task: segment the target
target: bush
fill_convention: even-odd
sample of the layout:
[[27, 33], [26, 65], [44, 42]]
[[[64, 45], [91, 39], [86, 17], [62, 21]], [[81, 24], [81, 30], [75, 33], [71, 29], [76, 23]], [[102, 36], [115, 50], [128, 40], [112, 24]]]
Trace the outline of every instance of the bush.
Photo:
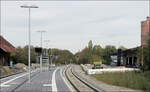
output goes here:
[[100, 80], [109, 84], [110, 84], [118, 86], [126, 87], [134, 89], [143, 90], [147, 92], [150, 92], [150, 73], [148, 72], [143, 73], [141, 72], [121, 72], [117, 73], [111, 73], [97, 74], [93, 75], [96, 79]]

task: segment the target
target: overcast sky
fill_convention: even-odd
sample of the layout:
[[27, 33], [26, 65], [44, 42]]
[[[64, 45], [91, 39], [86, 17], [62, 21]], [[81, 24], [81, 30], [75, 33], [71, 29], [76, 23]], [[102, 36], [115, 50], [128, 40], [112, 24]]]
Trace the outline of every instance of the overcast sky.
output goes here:
[[66, 49], [70, 50], [74, 53], [84, 48], [88, 44], [89, 40], [93, 40], [93, 44], [99, 44], [104, 47], [106, 45], [115, 45], [117, 48], [120, 44], [128, 48], [132, 48], [136, 46], [140, 46], [141, 25], [141, 21], [145, 20], [149, 12], [148, 1], [108, 1], [104, 2], [104, 1], [66, 1], [38, 1], [34, 2], [16, 1], [2, 1], [1, 11], [2, 25], [1, 23], [2, 31], [2, 35], [15, 46], [24, 46], [28, 44], [28, 10], [20, 7], [20, 6], [25, 4], [28, 5], [36, 5], [40, 8], [31, 10], [31, 21], [32, 41], [32, 45], [36, 46], [40, 46], [40, 34], [36, 30], [46, 30], [47, 32], [43, 34], [43, 42], [43, 46], [47, 46], [45, 45], [44, 40], [50, 40], [49, 47], [55, 48]]

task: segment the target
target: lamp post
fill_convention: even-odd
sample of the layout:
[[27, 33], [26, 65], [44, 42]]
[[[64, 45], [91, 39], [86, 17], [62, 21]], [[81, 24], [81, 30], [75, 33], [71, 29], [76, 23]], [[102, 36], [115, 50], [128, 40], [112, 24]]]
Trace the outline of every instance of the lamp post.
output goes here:
[[[54, 56], [52, 51], [52, 47], [51, 47], [50, 52], [50, 54], [49, 59], [50, 57], [48, 64], [49, 67], [50, 65], [50, 69], [52, 66], [53, 56]], [[51, 41], [49, 40], [45, 40], [45, 42], [49, 43]], [[50, 45], [50, 46], [54, 46], [55, 45]], [[49, 64], [49, 63], [50, 63], [51, 64]]]
[[24, 8], [28, 8], [29, 10], [28, 23], [29, 21], [28, 26], [29, 34], [29, 38], [27, 39], [29, 39], [28, 52], [28, 61], [29, 73], [29, 77], [28, 75], [29, 79], [29, 83], [30, 83], [30, 79], [31, 75], [30, 77], [31, 72], [30, 68], [31, 70], [30, 66], [31, 66], [30, 62], [31, 52], [30, 54], [31, 48], [30, 50], [31, 37], [31, 16], [30, 18], [31, 14], [30, 11], [31, 13], [31, 8], [38, 8], [38, 6], [32, 6], [34, 5], [30, 6], [24, 5], [19, 7]]
[[[37, 32], [41, 33], [41, 49], [42, 47], [42, 33], [46, 32], [47, 31], [41, 30], [37, 31]], [[41, 52], [40, 61], [40, 69], [42, 72], [42, 54]]]
[[48, 67], [48, 71], [49, 69], [49, 64], [50, 66], [49, 62], [50, 60], [48, 50], [50, 40], [44, 40], [44, 41], [46, 44], [46, 53], [48, 57], [47, 65]]

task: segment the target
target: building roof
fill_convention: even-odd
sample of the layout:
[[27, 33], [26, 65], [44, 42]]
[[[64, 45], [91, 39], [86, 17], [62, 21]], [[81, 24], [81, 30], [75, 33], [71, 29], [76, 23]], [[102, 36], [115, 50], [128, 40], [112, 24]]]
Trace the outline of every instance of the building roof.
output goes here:
[[9, 53], [14, 52], [16, 51], [14, 46], [6, 40], [1, 36], [0, 37], [0, 48], [4, 51]]

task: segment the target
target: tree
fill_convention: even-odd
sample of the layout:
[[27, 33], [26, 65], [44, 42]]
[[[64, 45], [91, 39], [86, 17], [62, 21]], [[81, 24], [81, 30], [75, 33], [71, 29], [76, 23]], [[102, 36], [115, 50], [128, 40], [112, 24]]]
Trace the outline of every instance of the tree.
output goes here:
[[102, 52], [103, 48], [99, 45], [95, 45], [93, 48], [93, 53], [97, 55], [100, 55]]
[[144, 63], [144, 69], [146, 70], [150, 70], [150, 35], [149, 38], [148, 38], [146, 47], [143, 48], [143, 53], [144, 59], [143, 57]]
[[15, 55], [16, 53], [15, 59], [15, 63], [20, 63], [29, 64], [27, 62], [28, 60], [27, 53], [24, 48], [20, 47], [17, 47], [16, 50]]
[[137, 61], [140, 61], [138, 63], [140, 64], [142, 60], [142, 48], [141, 47], [137, 47], [137, 54], [136, 52], [137, 57]]
[[93, 45], [92, 40], [90, 40], [88, 44], [88, 47], [89, 51], [92, 51]]
[[91, 39], [88, 44], [88, 59], [89, 63], [90, 63], [94, 62], [92, 60], [93, 48], [93, 44]]
[[111, 60], [110, 56], [115, 53], [117, 52], [117, 50], [115, 46], [107, 45], [102, 52], [101, 56], [104, 60], [104, 62], [102, 63], [109, 64], [110, 64]]
[[[34, 46], [30, 46], [30, 51], [31, 49], [30, 54], [31, 52], [31, 58], [30, 56], [31, 60], [31, 63], [36, 63], [36, 61], [35, 50]], [[28, 45], [27, 45], [23, 48], [25, 51], [25, 53], [27, 58], [26, 59], [28, 59]], [[27, 61], [28, 61], [29, 60], [27, 60]]]
[[119, 49], [124, 50], [128, 49], [127, 48], [123, 46], [120, 46]]
[[14, 53], [10, 53], [10, 57], [12, 61], [14, 61], [16, 56], [16, 54]]
[[80, 52], [78, 52], [74, 55], [75, 61], [74, 63], [79, 64]]
[[74, 62], [74, 56], [71, 52], [67, 50], [62, 50], [58, 49], [54, 48], [56, 49], [49, 49], [48, 52], [49, 50], [49, 55], [51, 55], [51, 54], [55, 56], [56, 57], [58, 58], [54, 58], [53, 61], [55, 64], [66, 64], [72, 62]]
[[100, 62], [106, 61], [103, 63], [107, 64], [110, 64], [111, 60], [110, 56], [115, 53], [117, 53], [117, 50], [115, 46], [108, 45], [104, 48], [103, 48], [99, 45], [94, 45], [94, 48], [92, 43], [91, 39], [88, 44], [88, 47], [84, 48], [81, 52], [77, 52], [75, 55], [75, 58], [76, 62], [80, 64], [81, 63], [85, 64], [89, 63], [93, 64], [95, 62], [102, 61]]
[[80, 63], [85, 64], [89, 63], [89, 62], [88, 58], [89, 60], [88, 55], [89, 50], [88, 52], [89, 49], [87, 48], [85, 48], [80, 52], [79, 57], [79, 62], [77, 63], [82, 64]]
[[[23, 63], [27, 65], [28, 63], [28, 46], [24, 46], [26, 47], [21, 48], [23, 47], [17, 47], [16, 50], [16, 52], [12, 54], [14, 55], [11, 55], [12, 59], [13, 59], [14, 63]], [[31, 63], [35, 63], [36, 61], [35, 53], [34, 48], [35, 47], [31, 46]]]
[[99, 56], [95, 54], [95, 56], [93, 53], [92, 58], [93, 63], [96, 62], [101, 62], [102, 64], [103, 60], [100, 56]]

